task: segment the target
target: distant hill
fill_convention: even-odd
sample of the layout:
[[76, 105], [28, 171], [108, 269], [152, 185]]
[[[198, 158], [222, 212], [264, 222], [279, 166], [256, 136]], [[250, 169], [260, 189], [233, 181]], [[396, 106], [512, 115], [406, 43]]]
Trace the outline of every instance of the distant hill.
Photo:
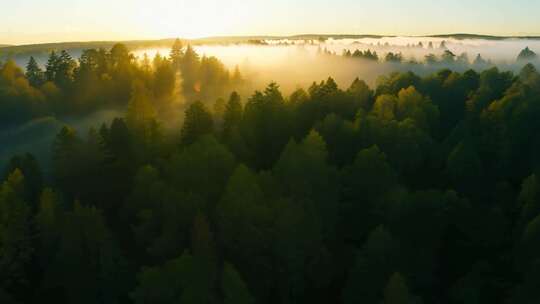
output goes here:
[[[55, 50], [79, 50], [97, 48], [110, 48], [116, 43], [121, 42], [131, 49], [171, 47], [175, 39], [170, 39], [148, 40], [117, 41], [68, 42], [39, 44], [19, 45], [15, 46], [11, 45], [0, 45], [0, 58], [8, 56], [45, 54]], [[357, 34], [300, 34], [302, 35], [282, 36], [267, 36], [263, 35], [257, 36], [230, 36], [208, 37], [196, 39], [182, 39], [185, 44], [189, 43], [193, 45], [214, 44], [229, 44], [252, 43], [264, 40], [324, 40], [332, 38], [335, 39], [360, 39], [367, 38], [378, 39], [388, 37], [397, 37], [388, 35], [371, 35], [365, 34], [361, 35]], [[424, 37], [462, 40], [467, 39], [501, 40], [510, 39], [523, 39], [540, 40], [540, 36], [496, 36], [459, 33], [455, 34], [434, 35], [426, 36], [415, 36], [418, 38]]]
[[427, 37], [437, 38], [458, 39], [456, 40], [472, 39], [495, 40], [518, 39], [525, 39], [536, 40], [540, 39], [540, 36], [494, 36], [488, 35], [468, 34], [461, 33], [459, 34], [454, 34], [436, 35], [432, 35]]
[[[67, 42], [51, 43], [8, 46], [0, 48], [0, 57], [23, 55], [37, 55], [60, 50], [78, 50], [104, 48], [110, 48], [117, 43], [123, 43], [131, 50], [147, 48], [171, 47], [175, 41], [175, 37], [170, 39], [150, 40], [116, 41], [101, 41], [79, 42]], [[246, 43], [255, 40], [280, 39], [279, 37], [265, 36], [248, 36], [236, 37], [232, 36], [230, 37], [212, 37], [197, 39], [180, 39], [186, 44], [198, 45], [207, 44], [223, 44]]]
[[[0, 56], [5, 55], [35, 54], [46, 53], [55, 50], [70, 50], [81, 49], [106, 48], [110, 48], [119, 41], [92, 41], [90, 42], [67, 42], [55, 43], [35, 44], [11, 46], [0, 48]], [[125, 44], [130, 48], [136, 49], [134, 48], [158, 47], [162, 46], [166, 47], [171, 46], [174, 40], [172, 39], [166, 39], [164, 40], [124, 41], [120, 41]]]

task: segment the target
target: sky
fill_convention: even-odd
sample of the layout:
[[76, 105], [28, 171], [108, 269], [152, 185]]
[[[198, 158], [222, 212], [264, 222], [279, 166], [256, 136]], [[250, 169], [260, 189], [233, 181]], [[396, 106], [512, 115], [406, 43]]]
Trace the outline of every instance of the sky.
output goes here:
[[494, 35], [540, 35], [540, 20], [537, 15], [540, 10], [540, 0], [452, 0], [448, 1], [418, 0], [245, 0], [49, 0], [3, 0], [0, 16], [0, 44], [22, 44], [74, 41], [150, 39], [181, 37], [188, 38], [215, 36], [319, 34], [355, 34], [410, 35], [416, 36], [436, 34], [467, 33]]

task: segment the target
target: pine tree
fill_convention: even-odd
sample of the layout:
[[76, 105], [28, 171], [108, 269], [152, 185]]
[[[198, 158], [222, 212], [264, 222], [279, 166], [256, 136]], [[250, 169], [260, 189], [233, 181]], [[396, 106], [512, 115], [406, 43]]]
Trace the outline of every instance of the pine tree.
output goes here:
[[142, 81], [135, 81], [133, 85], [131, 97], [128, 107], [126, 115], [126, 122], [129, 127], [135, 130], [145, 129], [149, 124], [155, 120], [157, 115], [155, 110], [151, 102], [151, 94]]
[[30, 237], [30, 209], [28, 205], [24, 200], [24, 176], [20, 170], [16, 169], [3, 184], [0, 188], [0, 285], [4, 288], [15, 288], [28, 283], [25, 270], [31, 259], [33, 250]]
[[202, 102], [198, 101], [189, 106], [186, 112], [184, 123], [182, 129], [181, 140], [183, 145], [189, 145], [195, 142], [199, 138], [204, 135], [210, 134], [213, 132], [214, 124], [212, 116], [210, 112], [206, 108]]
[[230, 97], [228, 102], [226, 105], [223, 120], [223, 133], [224, 137], [229, 137], [234, 128], [238, 128], [241, 122], [243, 109], [242, 108], [240, 97], [237, 92], [233, 92]]
[[39, 234], [39, 244], [38, 255], [43, 268], [45, 269], [56, 251], [58, 244], [61, 228], [62, 216], [62, 212], [59, 200], [59, 196], [52, 189], [45, 189], [41, 195], [39, 208], [35, 218], [36, 227]]
[[171, 60], [173, 67], [175, 71], [179, 71], [181, 62], [184, 54], [183, 49], [183, 45], [180, 39], [176, 39], [172, 47], [170, 52], [169, 59]]
[[521, 51], [518, 56], [517, 60], [520, 61], [529, 61], [537, 58], [537, 54], [528, 47], [527, 47]]
[[394, 273], [391, 277], [385, 289], [384, 295], [384, 299], [383, 304], [410, 304], [414, 303], [412, 299], [413, 299], [409, 292], [409, 290], [404, 279], [400, 273]]
[[45, 75], [42, 69], [41, 69], [33, 56], [31, 56], [28, 63], [26, 67], [26, 77], [31, 85], [37, 87], [41, 86], [44, 82], [45, 78]]
[[222, 280], [222, 290], [224, 294], [224, 304], [253, 304], [254, 300], [251, 295], [245, 283], [240, 275], [231, 263], [226, 263], [223, 271]]
[[237, 64], [233, 73], [232, 79], [232, 84], [237, 88], [243, 85], [244, 81], [244, 80], [242, 76], [238, 65]]
[[200, 68], [201, 62], [199, 56], [189, 44], [181, 61], [180, 68], [182, 79], [182, 91], [184, 95], [187, 99], [192, 101], [197, 95], [201, 90], [199, 81], [200, 77]]
[[77, 184], [81, 181], [78, 178], [82, 163], [80, 161], [80, 154], [82, 146], [82, 142], [74, 129], [67, 126], [64, 126], [57, 135], [53, 143], [53, 173], [55, 181], [62, 189], [71, 195], [75, 195], [80, 190], [80, 186], [84, 187], [85, 185]]
[[46, 66], [45, 76], [47, 81], [51, 81], [51, 82], [55, 81], [59, 68], [59, 62], [60, 58], [59, 57], [56, 53], [55, 51], [52, 51], [49, 56]]

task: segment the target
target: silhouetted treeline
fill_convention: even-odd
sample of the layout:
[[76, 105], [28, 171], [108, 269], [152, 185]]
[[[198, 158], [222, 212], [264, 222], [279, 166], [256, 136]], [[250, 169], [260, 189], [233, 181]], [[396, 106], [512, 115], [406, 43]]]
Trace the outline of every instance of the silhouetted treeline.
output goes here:
[[[468, 54], [464, 52], [458, 55], [447, 49], [443, 41], [440, 48], [444, 51], [439, 55], [432, 53], [426, 54], [423, 59], [411, 58], [407, 59], [399, 52], [390, 51], [380, 58], [376, 51], [372, 51], [369, 49], [362, 51], [358, 49], [352, 51], [348, 49], [343, 50], [341, 57], [348, 58], [362, 59], [370, 61], [377, 61], [381, 60], [388, 63], [400, 63], [412, 65], [417, 65], [421, 64], [431, 66], [453, 67], [462, 70], [470, 69], [483, 70], [494, 66], [493, 62], [486, 60], [479, 53], [472, 61]], [[516, 62], [519, 64], [524, 64], [532, 62], [538, 63], [538, 55], [527, 47], [518, 54]], [[328, 56], [337, 56], [337, 54], [326, 49], [318, 48], [318, 54]], [[424, 49], [421, 41], [417, 47]], [[433, 49], [432, 43], [427, 49]]]
[[[243, 100], [235, 92], [210, 107], [198, 98], [223, 90], [219, 85], [227, 73], [208, 72], [221, 66], [215, 59], [198, 59], [192, 49], [177, 47], [168, 59], [156, 57], [153, 69], [136, 64], [123, 47], [87, 54], [76, 64], [63, 53], [54, 55], [40, 86], [11, 64], [4, 65], [1, 79], [11, 79], [7, 93], [14, 110], [23, 103], [29, 111], [37, 111], [50, 94], [73, 97], [55, 99], [63, 110], [62, 100], [93, 107], [93, 103], [128, 102], [126, 116], [80, 134], [66, 125], [53, 140], [52, 182], [44, 179], [41, 167], [30, 154], [15, 156], [6, 167], [0, 194], [0, 303], [344, 303], [393, 304], [412, 303], [538, 303], [540, 299], [540, 122], [540, 74], [529, 64], [518, 75], [494, 69], [461, 73], [444, 70], [424, 78], [411, 73], [395, 73], [381, 78], [373, 89], [357, 78], [347, 89], [341, 89], [331, 78], [285, 97], [275, 83]], [[159, 99], [170, 94], [173, 86], [155, 79], [172, 79], [170, 72], [176, 65], [184, 76], [182, 85], [190, 100], [181, 129], [165, 133], [155, 107]]]

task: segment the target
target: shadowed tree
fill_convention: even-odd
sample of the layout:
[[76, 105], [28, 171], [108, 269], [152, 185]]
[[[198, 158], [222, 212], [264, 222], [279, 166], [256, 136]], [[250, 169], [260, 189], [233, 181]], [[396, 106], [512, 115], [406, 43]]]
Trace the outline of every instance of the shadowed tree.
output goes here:
[[25, 74], [30, 84], [36, 87], [40, 87], [45, 81], [45, 75], [42, 69], [41, 69], [33, 56], [31, 56], [27, 64], [26, 68], [26, 72]]
[[145, 128], [149, 124], [153, 122], [156, 119], [157, 115], [151, 101], [152, 96], [148, 89], [147, 89], [142, 81], [137, 81], [133, 83], [132, 95], [130, 101], [128, 105], [126, 116], [126, 122], [129, 127], [134, 129], [138, 131]]
[[68, 302], [90, 303], [103, 302], [112, 303], [117, 302], [126, 296], [129, 280], [126, 276], [126, 264], [108, 229], [100, 212], [95, 207], [83, 207], [76, 201], [73, 211], [66, 213], [60, 232], [60, 240], [58, 250], [51, 261], [52, 265], [48, 269], [45, 279], [45, 288], [50, 288], [62, 290], [62, 294]]
[[207, 109], [202, 102], [198, 101], [189, 106], [185, 113], [185, 118], [181, 133], [181, 141], [183, 145], [189, 145], [194, 143], [200, 138], [205, 135], [209, 135], [213, 133], [214, 129], [214, 124], [213, 119], [211, 113]]
[[154, 89], [154, 94], [157, 99], [160, 100], [162, 105], [166, 105], [166, 99], [173, 96], [176, 83], [176, 76], [173, 64], [170, 60], [166, 59], [162, 59], [154, 62], [154, 79], [153, 83]]
[[47, 264], [51, 261], [58, 248], [60, 235], [62, 227], [63, 216], [64, 210], [63, 210], [60, 202], [59, 195], [52, 190], [48, 188], [42, 192], [40, 199], [39, 206], [35, 219], [36, 228], [39, 234], [39, 240], [38, 255], [43, 268], [46, 269]]
[[341, 207], [342, 219], [340, 224], [344, 230], [343, 235], [346, 239], [357, 242], [363, 239], [367, 233], [373, 229], [380, 221], [380, 215], [376, 207], [383, 197], [395, 187], [397, 175], [387, 162], [386, 155], [380, 151], [377, 145], [373, 147], [359, 151], [353, 164], [343, 169], [341, 182], [343, 186], [342, 191], [342, 203]]
[[21, 171], [17, 169], [9, 175], [7, 179], [0, 187], [0, 286], [8, 291], [12, 290], [19, 291], [21, 287], [26, 286], [30, 283], [26, 271], [32, 256], [34, 250], [32, 246], [31, 236], [30, 209], [25, 199], [24, 178]]
[[242, 120], [241, 131], [246, 144], [250, 152], [251, 164], [258, 169], [269, 169], [279, 156], [282, 150], [285, 146], [291, 134], [289, 116], [287, 112], [283, 97], [276, 83], [272, 83], [262, 92], [256, 92], [248, 101], [244, 108], [244, 112]]
[[243, 109], [241, 102], [240, 96], [236, 92], [232, 92], [230, 97], [225, 107], [225, 111], [223, 117], [223, 134], [224, 138], [230, 137], [233, 130], [239, 128], [242, 119]]
[[232, 264], [225, 263], [221, 280], [222, 287], [222, 291], [224, 295], [224, 304], [254, 304], [255, 302], [242, 278], [236, 270]]
[[184, 95], [188, 101], [192, 101], [196, 99], [199, 92], [200, 94], [201, 86], [199, 79], [199, 71], [201, 63], [200, 58], [191, 45], [188, 45], [180, 65], [180, 69], [182, 78], [182, 91]]
[[25, 189], [25, 193], [26, 197], [24, 198], [31, 206], [34, 210], [37, 205], [38, 198], [42, 190], [44, 182], [43, 174], [39, 164], [32, 154], [27, 153], [23, 155], [17, 155], [11, 158], [5, 170], [4, 179], [6, 179], [11, 173], [17, 169], [21, 171], [24, 177]]
[[357, 253], [355, 262], [352, 268], [349, 270], [348, 279], [343, 290], [343, 298], [345, 304], [360, 303], [380, 303], [384, 296], [384, 288], [390, 275], [394, 272], [399, 264], [399, 243], [385, 227], [381, 226], [371, 232], [361, 250]]
[[390, 278], [384, 292], [384, 297], [383, 304], [412, 304], [416, 303], [413, 298], [410, 294], [407, 286], [405, 280], [400, 273], [394, 273]]
[[528, 61], [533, 60], [537, 58], [537, 54], [531, 50], [530, 51], [529, 47], [524, 48], [519, 54], [517, 58], [518, 61]]

